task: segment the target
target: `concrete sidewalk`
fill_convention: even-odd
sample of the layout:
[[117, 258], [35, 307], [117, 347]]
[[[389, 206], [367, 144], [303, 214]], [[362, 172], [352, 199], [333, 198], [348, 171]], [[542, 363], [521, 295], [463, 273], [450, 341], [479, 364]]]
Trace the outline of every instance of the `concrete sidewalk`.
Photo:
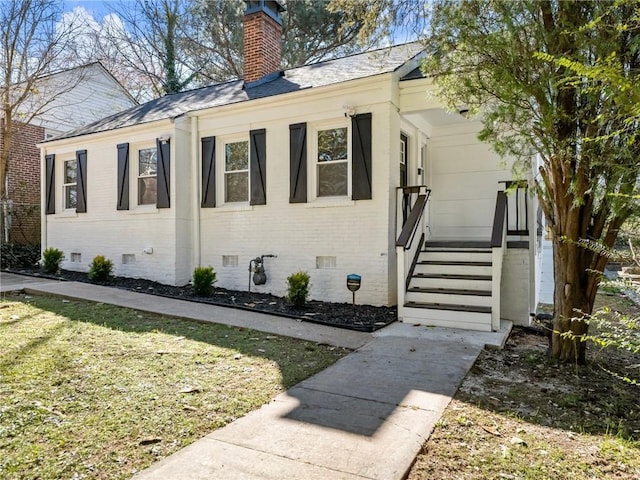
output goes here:
[[[407, 324], [395, 323], [374, 334], [358, 333], [250, 312], [238, 311], [84, 284], [52, 282], [28, 286], [28, 290], [127, 306], [141, 310], [236, 325], [318, 341], [358, 349], [327, 369], [295, 386], [259, 409], [208, 435], [135, 476], [135, 480], [162, 479], [379, 479], [390, 480], [403, 478], [466, 374], [485, 345], [502, 346], [511, 325], [505, 322], [500, 333], [483, 333], [449, 329], [416, 327]], [[6, 273], [0, 278], [4, 286]]]

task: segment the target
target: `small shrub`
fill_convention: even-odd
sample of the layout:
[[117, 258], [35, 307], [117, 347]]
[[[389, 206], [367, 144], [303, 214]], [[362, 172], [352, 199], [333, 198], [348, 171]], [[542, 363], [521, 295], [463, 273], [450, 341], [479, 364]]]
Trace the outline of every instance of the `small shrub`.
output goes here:
[[43, 268], [45, 272], [50, 273], [57, 273], [60, 268], [60, 264], [64, 256], [62, 251], [53, 247], [49, 247], [44, 250], [42, 255], [43, 259]]
[[113, 265], [112, 261], [108, 259], [101, 255], [97, 255], [93, 260], [91, 264], [89, 269], [88, 276], [91, 280], [99, 282], [103, 282], [109, 279], [112, 274]]
[[287, 277], [287, 300], [295, 306], [297, 307], [301, 307], [305, 305], [309, 292], [309, 285], [310, 277], [308, 273], [303, 271], [299, 271]]
[[40, 258], [40, 245], [24, 245], [9, 243], [5, 243], [0, 246], [0, 264], [1, 268], [31, 268], [37, 265]]
[[213, 285], [216, 280], [216, 273], [212, 266], [206, 267], [195, 267], [193, 274], [193, 286], [195, 294], [199, 296], [211, 296], [213, 289]]

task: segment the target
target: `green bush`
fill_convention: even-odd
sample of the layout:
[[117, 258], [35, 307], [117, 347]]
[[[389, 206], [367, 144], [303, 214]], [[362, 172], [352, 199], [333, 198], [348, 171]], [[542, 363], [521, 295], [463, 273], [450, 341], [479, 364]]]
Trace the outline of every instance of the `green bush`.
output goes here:
[[9, 243], [5, 243], [0, 246], [0, 265], [2, 269], [11, 268], [30, 268], [36, 266], [40, 258], [40, 245], [24, 245]]
[[287, 300], [295, 306], [297, 307], [301, 307], [305, 305], [309, 292], [309, 285], [310, 277], [308, 273], [303, 271], [299, 271], [287, 277]]
[[62, 251], [53, 247], [49, 247], [44, 250], [42, 255], [43, 261], [43, 268], [45, 272], [54, 274], [58, 272], [60, 268], [60, 264], [64, 256]]
[[112, 261], [108, 259], [101, 255], [97, 255], [93, 260], [90, 266], [88, 274], [89, 279], [99, 282], [103, 282], [107, 280], [111, 277], [112, 273], [113, 265]]
[[211, 296], [213, 289], [213, 285], [216, 280], [216, 273], [212, 266], [206, 267], [195, 267], [193, 274], [193, 286], [195, 294], [199, 296]]

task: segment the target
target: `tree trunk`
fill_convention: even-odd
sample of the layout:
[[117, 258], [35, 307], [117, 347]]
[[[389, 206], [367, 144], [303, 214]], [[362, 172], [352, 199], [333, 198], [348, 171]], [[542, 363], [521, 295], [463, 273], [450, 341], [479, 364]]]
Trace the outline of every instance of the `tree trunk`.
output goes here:
[[554, 275], [555, 287], [554, 294], [555, 314], [551, 346], [551, 357], [564, 362], [575, 362], [582, 365], [586, 363], [586, 342], [581, 340], [588, 332], [588, 324], [583, 319], [584, 315], [591, 314], [595, 297], [595, 292], [591, 295], [587, 295], [587, 284], [590, 273], [588, 273], [589, 265], [583, 265], [581, 251], [583, 247], [571, 241], [562, 240], [559, 236], [555, 236], [553, 248], [554, 258]]

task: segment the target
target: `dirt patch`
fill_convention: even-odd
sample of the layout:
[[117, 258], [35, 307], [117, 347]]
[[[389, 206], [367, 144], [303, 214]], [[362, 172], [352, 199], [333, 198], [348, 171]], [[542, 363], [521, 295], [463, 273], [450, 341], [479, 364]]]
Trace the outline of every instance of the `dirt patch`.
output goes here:
[[[547, 356], [548, 338], [543, 331], [515, 327], [503, 351], [483, 351], [424, 447], [409, 475], [410, 480], [442, 478], [463, 479], [585, 479], [640, 479], [640, 386], [626, 383], [612, 374], [640, 379], [640, 355], [614, 349], [600, 349], [593, 345], [588, 346], [588, 365], [557, 364]], [[609, 305], [612, 311], [638, 318], [640, 309], [623, 295], [600, 295], [596, 306]]]
[[284, 298], [268, 294], [215, 288], [212, 297], [201, 297], [194, 294], [191, 284], [181, 287], [167, 285], [147, 280], [122, 277], [112, 277], [108, 282], [91, 282], [86, 273], [63, 270], [60, 274], [54, 276], [42, 274], [39, 270], [17, 270], [13, 272], [68, 281], [76, 281], [113, 287], [138, 292], [203, 303], [269, 313], [312, 323], [318, 323], [357, 331], [370, 332], [377, 330], [397, 320], [397, 307], [377, 307], [369, 305], [354, 305], [346, 303], [334, 303], [311, 300], [302, 308], [297, 308], [287, 302]]

